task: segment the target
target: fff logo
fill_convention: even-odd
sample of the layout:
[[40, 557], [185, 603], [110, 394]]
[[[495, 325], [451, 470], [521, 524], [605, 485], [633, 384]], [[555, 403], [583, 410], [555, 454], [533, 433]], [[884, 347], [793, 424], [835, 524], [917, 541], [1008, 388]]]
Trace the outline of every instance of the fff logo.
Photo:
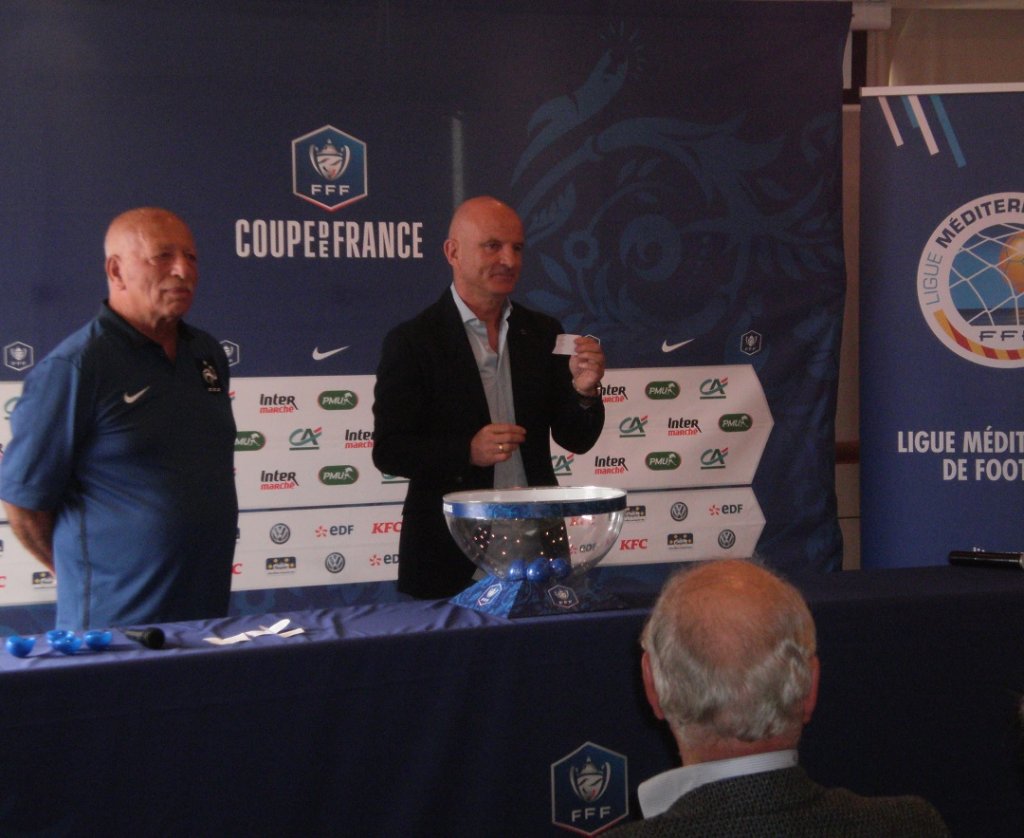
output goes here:
[[328, 211], [332, 212], [367, 196], [366, 143], [330, 125], [326, 125], [292, 141], [293, 194]]

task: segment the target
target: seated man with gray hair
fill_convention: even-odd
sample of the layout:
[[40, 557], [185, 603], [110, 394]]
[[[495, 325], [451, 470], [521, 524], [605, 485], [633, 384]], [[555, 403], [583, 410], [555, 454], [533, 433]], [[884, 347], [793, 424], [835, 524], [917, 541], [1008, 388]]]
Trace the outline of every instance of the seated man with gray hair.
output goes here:
[[642, 673], [646, 695], [656, 716], [667, 721], [677, 742], [683, 765], [643, 782], [637, 791], [645, 820], [624, 825], [610, 834], [621, 836], [921, 836], [950, 835], [938, 812], [925, 800], [913, 796], [865, 798], [844, 789], [827, 789], [813, 782], [797, 763], [797, 744], [816, 704], [819, 674], [814, 621], [800, 592], [767, 570], [748, 561], [722, 560], [701, 564], [673, 576], [665, 586], [642, 633]]

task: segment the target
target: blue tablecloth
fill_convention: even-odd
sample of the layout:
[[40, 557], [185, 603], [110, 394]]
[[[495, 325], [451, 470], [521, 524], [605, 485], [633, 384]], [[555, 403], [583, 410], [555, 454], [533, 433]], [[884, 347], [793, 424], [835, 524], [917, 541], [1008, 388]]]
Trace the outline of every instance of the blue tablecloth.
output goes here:
[[[164, 626], [168, 649], [147, 651], [117, 632], [110, 651], [65, 656], [49, 651], [22, 660], [0, 653], [0, 834], [537, 836], [566, 834], [552, 822], [551, 765], [588, 741], [627, 756], [630, 786], [676, 763], [673, 742], [643, 702], [637, 637], [657, 587], [627, 592], [630, 608], [590, 614], [507, 620], [438, 602], [347, 607]], [[1024, 681], [1024, 574], [971, 568], [919, 568], [833, 574], [794, 580], [805, 592], [817, 619], [823, 671], [819, 708], [805, 734], [800, 759], [817, 780], [864, 793], [920, 793], [935, 803], [958, 835], [1024, 835], [1024, 806], [1018, 709]], [[261, 636], [241, 644], [214, 648], [203, 639], [269, 626], [284, 617], [306, 632], [294, 637]]]

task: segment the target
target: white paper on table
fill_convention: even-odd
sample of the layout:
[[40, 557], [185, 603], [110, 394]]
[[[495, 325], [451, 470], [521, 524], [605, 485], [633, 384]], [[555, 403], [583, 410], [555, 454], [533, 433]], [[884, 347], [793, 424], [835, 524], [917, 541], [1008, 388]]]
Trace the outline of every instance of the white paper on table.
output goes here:
[[256, 637], [270, 635], [286, 638], [304, 633], [304, 628], [298, 627], [283, 631], [290, 623], [290, 619], [285, 618], [269, 627], [261, 626], [257, 629], [248, 631], [225, 638], [213, 637], [204, 638], [205, 641], [214, 645], [230, 645], [241, 642], [245, 642]]

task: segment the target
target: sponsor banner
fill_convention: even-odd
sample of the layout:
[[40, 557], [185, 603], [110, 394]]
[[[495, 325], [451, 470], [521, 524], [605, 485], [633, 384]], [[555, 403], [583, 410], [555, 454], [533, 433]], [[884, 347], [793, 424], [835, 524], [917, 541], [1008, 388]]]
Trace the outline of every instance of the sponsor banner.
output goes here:
[[[381, 474], [372, 463], [372, 408], [374, 376], [234, 378], [230, 390], [236, 422], [235, 471], [241, 513], [232, 587], [233, 591], [386, 581], [397, 579], [398, 541], [407, 480]], [[652, 492], [627, 511], [620, 539], [603, 561], [609, 564], [639, 564], [752, 555], [766, 520], [749, 484], [774, 422], [752, 366], [609, 369], [605, 382], [606, 426], [594, 450], [575, 456], [552, 446], [553, 463], [561, 485], [602, 485], [634, 491], [725, 485], [733, 488], [680, 492]], [[55, 601], [55, 582], [11, 535], [4, 542], [13, 569], [6, 587], [0, 589], [0, 605]], [[22, 385], [13, 382], [0, 384], [0, 404], [12, 408]], [[692, 511], [684, 526], [671, 516], [684, 507]], [[0, 418], [0, 446], [10, 426]]]
[[48, 571], [22, 547], [7, 524], [0, 522], [0, 606], [20, 604], [50, 603], [56, 601], [56, 581], [54, 576]]
[[773, 426], [773, 419], [754, 367], [747, 365], [608, 370], [602, 385], [606, 413], [605, 427], [596, 445], [586, 454], [573, 454], [553, 444], [553, 463], [558, 481], [564, 485], [596, 485], [627, 489], [640, 488], [739, 485], [751, 484]]
[[401, 529], [400, 505], [382, 504], [372, 506], [326, 507], [315, 509], [260, 511], [241, 514], [232, 589], [238, 591], [285, 587], [298, 587], [385, 581], [397, 578], [398, 540]]
[[863, 225], [861, 243], [861, 479], [862, 563], [866, 566], [944, 564], [951, 549], [1024, 550], [1019, 520], [1024, 496], [1024, 194], [1018, 187], [1024, 152], [1012, 143], [994, 141], [1000, 125], [1024, 116], [1024, 85], [876, 89], [865, 91], [862, 110], [862, 213], [872, 223]]
[[372, 463], [372, 409], [374, 376], [307, 376], [295, 377], [240, 378], [232, 381], [233, 408], [237, 427], [235, 450], [236, 480], [241, 510], [402, 501], [407, 480], [380, 473]]
[[629, 492], [623, 526], [616, 543], [603, 560], [601, 565], [628, 565], [692, 561], [721, 558], [745, 558], [753, 555], [765, 523], [764, 515], [750, 486], [721, 488], [693, 489], [683, 491]]

